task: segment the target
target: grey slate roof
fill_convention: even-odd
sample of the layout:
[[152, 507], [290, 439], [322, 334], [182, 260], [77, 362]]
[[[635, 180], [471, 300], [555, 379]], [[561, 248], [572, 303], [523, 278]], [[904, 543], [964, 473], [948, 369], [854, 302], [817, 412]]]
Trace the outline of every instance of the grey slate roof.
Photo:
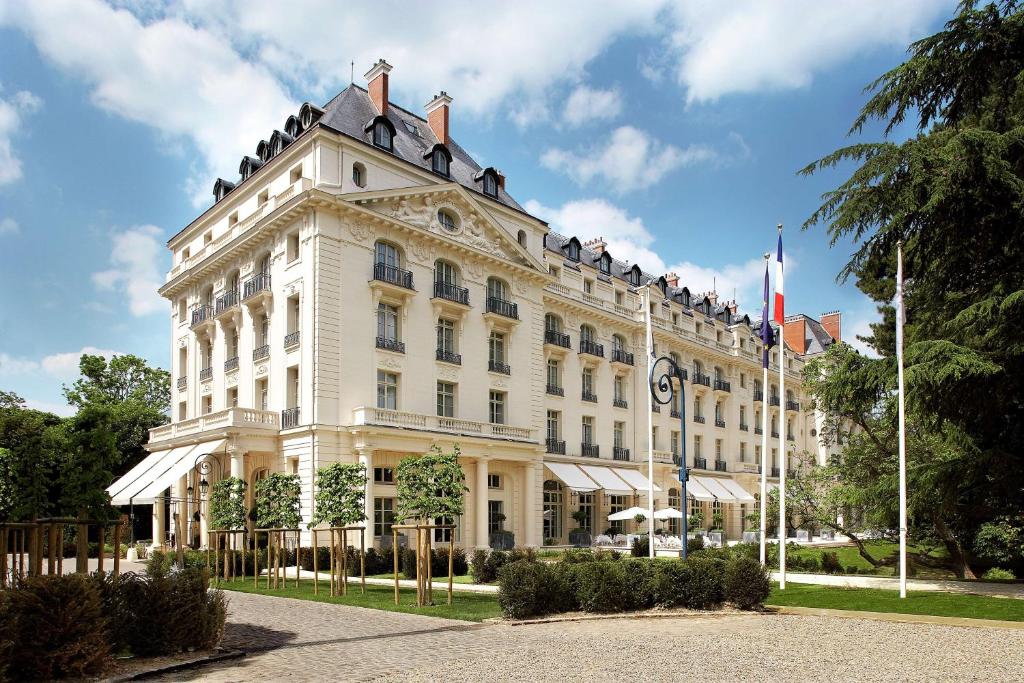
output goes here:
[[[366, 125], [379, 115], [366, 90], [352, 83], [324, 106], [324, 113], [318, 122], [341, 133], [372, 145], [372, 131], [365, 130]], [[393, 141], [393, 154], [403, 160], [431, 172], [430, 158], [424, 159], [424, 154], [440, 142], [433, 133], [426, 120], [394, 104], [389, 102], [387, 117], [396, 131]], [[447, 147], [451, 154], [450, 175], [451, 180], [482, 194], [482, 182], [474, 178], [484, 169], [457, 143], [451, 138]], [[519, 211], [525, 211], [503, 188], [499, 188], [497, 201]]]

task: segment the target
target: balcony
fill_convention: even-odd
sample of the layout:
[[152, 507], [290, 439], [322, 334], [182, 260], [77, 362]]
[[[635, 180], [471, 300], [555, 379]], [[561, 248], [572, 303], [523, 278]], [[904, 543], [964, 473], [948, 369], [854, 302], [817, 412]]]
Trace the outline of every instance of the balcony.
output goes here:
[[762, 390], [754, 390], [753, 395], [753, 400], [756, 402], [763, 402], [764, 395]]
[[301, 410], [297, 407], [286, 409], [281, 411], [281, 428], [286, 429], [295, 427], [299, 425], [300, 411]]
[[226, 429], [239, 428], [248, 433], [254, 429], [272, 431], [278, 430], [279, 420], [279, 413], [275, 411], [266, 411], [234, 407], [224, 410], [210, 413], [194, 418], [156, 427], [149, 431], [149, 441], [153, 443], [181, 437], [190, 436], [213, 430], [222, 431]]
[[792, 411], [799, 412], [801, 408], [799, 401], [786, 400], [786, 411]]
[[711, 379], [709, 375], [697, 372], [695, 372], [693, 378], [692, 383], [696, 385], [701, 385], [706, 387], [710, 387], [711, 383]]
[[746, 424], [741, 423], [738, 428], [742, 431], [749, 431], [749, 426]]
[[770, 399], [770, 405], [776, 407], [780, 405], [780, 398], [777, 396], [771, 396]]
[[716, 418], [715, 423], [716, 427], [722, 428], [726, 428], [726, 424], [725, 420], [720, 419]]
[[585, 443], [585, 442], [581, 444], [581, 456], [586, 457], [599, 458], [599, 444]]
[[191, 316], [191, 327], [195, 328], [205, 323], [214, 321], [214, 307], [210, 305], [201, 305], [192, 310]]
[[731, 383], [728, 381], [720, 379], [714, 379], [714, 390], [729, 393], [727, 392], [731, 392]]
[[185, 390], [187, 387], [187, 376], [182, 376], [177, 379], [177, 388], [180, 390]]
[[434, 297], [465, 306], [469, 306], [469, 291], [466, 287], [461, 287], [452, 283], [440, 281], [435, 281], [434, 286]]
[[213, 367], [208, 367], [200, 370], [199, 377], [200, 381], [203, 382], [211, 380], [213, 375]]
[[531, 428], [439, 416], [428, 414], [399, 411], [365, 406], [353, 409], [352, 425], [372, 425], [419, 430], [434, 433], [438, 432], [475, 437], [487, 437], [533, 443], [537, 443]]
[[401, 269], [396, 266], [389, 265], [384, 263], [374, 263], [373, 280], [385, 283], [409, 290], [413, 290], [413, 275], [411, 271]]
[[694, 415], [693, 419], [694, 423], [705, 424], [705, 417], [701, 415]]
[[240, 302], [240, 298], [238, 290], [231, 290], [223, 294], [215, 300], [215, 316], [219, 317], [227, 313], [237, 310]]
[[708, 470], [707, 463], [705, 458], [701, 457], [694, 457], [694, 469]]
[[615, 398], [613, 401], [613, 407], [617, 408], [628, 409], [628, 402], [624, 399], [619, 398]]
[[544, 337], [544, 343], [567, 349], [571, 348], [571, 341], [569, 335], [556, 330], [546, 329]]
[[229, 372], [237, 370], [239, 366], [239, 356], [235, 356], [226, 360], [224, 366], [224, 371]]
[[546, 394], [557, 396], [564, 397], [564, 389], [562, 386], [554, 384], [546, 384]]
[[517, 304], [506, 300], [495, 297], [487, 297], [485, 308], [485, 312], [495, 314], [499, 316], [513, 320], [519, 320]]
[[652, 412], [655, 413], [660, 413], [661, 411], [661, 407], [660, 405], [656, 403], [652, 403], [651, 408]]
[[499, 361], [490, 360], [488, 366], [489, 371], [492, 372], [506, 375], [510, 375], [511, 372], [510, 365]]
[[565, 455], [566, 451], [566, 444], [564, 440], [561, 440], [548, 438], [546, 441], [546, 453]]
[[786, 438], [787, 441], [795, 441], [795, 438], [793, 434], [791, 433], [787, 433]]
[[580, 339], [579, 353], [591, 355], [598, 357], [603, 357], [604, 355], [603, 345], [591, 340]]
[[293, 332], [286, 335], [284, 339], [284, 348], [288, 349], [292, 347], [298, 346], [300, 342], [300, 332], [301, 331], [297, 330]]
[[771, 474], [770, 476], [774, 478], [778, 478], [780, 474], [780, 468], [778, 467], [772, 467], [771, 470]]
[[714, 463], [714, 467], [715, 471], [722, 472], [727, 472], [727, 462], [722, 460], [716, 460]]
[[264, 345], [254, 349], [253, 354], [253, 361], [259, 361], [266, 358], [270, 355], [270, 345]]
[[779, 433], [778, 431], [773, 429], [771, 432], [771, 437], [773, 438], [777, 438], [779, 437]]
[[457, 365], [461, 365], [461, 354], [442, 349], [436, 349], [436, 360], [439, 361]]
[[591, 391], [584, 389], [581, 393], [581, 399], [584, 401], [592, 402], [596, 403], [598, 399], [596, 394]]
[[613, 459], [621, 461], [630, 461], [630, 450], [631, 449], [619, 446], [613, 446]]
[[621, 349], [612, 349], [611, 362], [624, 364], [630, 366], [634, 366], [634, 354]]
[[243, 283], [242, 301], [247, 301], [261, 295], [269, 295], [271, 290], [271, 276], [267, 273], [258, 273]]
[[375, 343], [376, 348], [397, 353], [405, 354], [405, 346], [403, 341], [391, 338], [378, 336]]
[[763, 430], [760, 426], [755, 426], [754, 430], [754, 434], [758, 435], [762, 435], [763, 434]]
[[674, 419], [679, 419], [681, 418], [681, 414], [679, 410], [675, 408], [671, 408], [670, 411], [670, 417]]

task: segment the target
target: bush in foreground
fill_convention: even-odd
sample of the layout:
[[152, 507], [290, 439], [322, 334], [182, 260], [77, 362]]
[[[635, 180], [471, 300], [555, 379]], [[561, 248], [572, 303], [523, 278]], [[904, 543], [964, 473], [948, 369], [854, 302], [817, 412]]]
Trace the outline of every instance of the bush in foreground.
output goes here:
[[757, 561], [747, 557], [737, 557], [729, 561], [725, 567], [724, 586], [725, 598], [737, 608], [745, 610], [752, 610], [761, 607], [769, 595], [771, 590], [768, 569]]

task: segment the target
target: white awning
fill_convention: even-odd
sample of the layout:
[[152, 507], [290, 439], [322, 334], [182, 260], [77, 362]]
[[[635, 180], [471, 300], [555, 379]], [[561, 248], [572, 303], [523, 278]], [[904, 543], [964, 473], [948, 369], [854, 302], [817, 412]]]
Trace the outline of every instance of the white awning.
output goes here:
[[225, 439], [218, 439], [190, 447], [174, 461], [168, 459], [164, 461], [156, 468], [156, 475], [146, 487], [136, 497], [136, 502], [153, 502], [165, 490], [195, 467], [197, 457], [211, 454], [223, 446]]
[[635, 491], [608, 467], [588, 465], [579, 465], [580, 469], [597, 483], [604, 490], [606, 494], [615, 495], [632, 495]]
[[176, 462], [182, 454], [193, 449], [193, 444], [154, 452], [150, 454], [113, 484], [106, 489], [111, 496], [111, 504], [116, 506], [123, 505], [128, 505], [134, 502], [145, 504], [151, 503], [151, 500], [142, 501], [137, 498], [138, 494], [162, 471], [161, 463]]
[[735, 497], [716, 479], [709, 477], [691, 477], [691, 479], [695, 479], [717, 499], [721, 502], [735, 502]]
[[691, 476], [687, 483], [687, 496], [696, 500], [708, 502], [715, 500], [715, 497], [698, 481], [696, 477]]
[[735, 498], [739, 503], [749, 503], [756, 502], [756, 498], [745, 490], [739, 483], [732, 479], [722, 479], [717, 481], [727, 489]]
[[[649, 480], [639, 471], [630, 469], [613, 467], [612, 471], [616, 474], [639, 493], [644, 493], [648, 491]], [[655, 484], [653, 490], [660, 493], [662, 490], [659, 486]]]
[[560, 480], [573, 491], [582, 492], [586, 493], [595, 491], [601, 488], [575, 465], [567, 463], [549, 462], [543, 464]]

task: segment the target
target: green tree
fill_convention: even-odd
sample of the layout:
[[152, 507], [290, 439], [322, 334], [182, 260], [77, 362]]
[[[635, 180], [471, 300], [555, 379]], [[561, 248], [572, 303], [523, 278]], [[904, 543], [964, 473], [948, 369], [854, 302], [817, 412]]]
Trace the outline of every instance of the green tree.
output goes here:
[[108, 362], [103, 356], [83, 354], [79, 364], [81, 377], [70, 386], [65, 385], [64, 394], [68, 403], [80, 409], [89, 406], [107, 406], [112, 412], [120, 461], [114, 469], [114, 475], [123, 474], [146, 456], [144, 446], [148, 441], [150, 429], [167, 423], [170, 406], [170, 374], [160, 368], [151, 368], [144, 359], [131, 354], [113, 357]]
[[271, 473], [265, 478], [258, 481], [254, 488], [254, 520], [257, 528], [273, 528], [296, 529], [301, 522], [300, 502], [301, 486], [298, 474]]
[[0, 391], [0, 448], [5, 449], [0, 459], [0, 477], [5, 483], [5, 492], [0, 499], [0, 519], [22, 521], [54, 514], [59, 504], [60, 492], [59, 483], [60, 459], [65, 449], [63, 419], [53, 414], [26, 408], [24, 400], [12, 393]]
[[358, 463], [335, 463], [317, 470], [315, 502], [315, 509], [309, 525], [310, 528], [325, 522], [331, 526], [348, 526], [365, 520], [364, 504], [367, 476], [365, 465]]
[[886, 138], [912, 118], [918, 132], [912, 138], [847, 146], [806, 167], [803, 174], [851, 162], [858, 166], [843, 184], [823, 196], [824, 202], [804, 226], [825, 223], [833, 244], [852, 239], [857, 247], [839, 278], [855, 277], [859, 288], [878, 303], [883, 318], [865, 339], [882, 358], [858, 359], [840, 347], [805, 369], [817, 406], [831, 412], [840, 430], [853, 426], [840, 463], [846, 479], [857, 480], [875, 468], [879, 478], [864, 502], [866, 518], [883, 521], [897, 498], [893, 472], [897, 449], [893, 397], [896, 370], [893, 307], [897, 243], [903, 241], [907, 321], [905, 333], [910, 514], [917, 534], [939, 540], [959, 575], [973, 576], [968, 552], [980, 527], [999, 514], [1020, 514], [1024, 495], [1015, 477], [991, 475], [1024, 469], [1024, 454], [1018, 446], [1024, 434], [1024, 346], [1017, 323], [1024, 315], [1024, 238], [1021, 231], [1024, 182], [1024, 21], [1016, 0], [981, 6], [965, 1], [941, 32], [911, 44], [909, 59], [868, 86], [874, 92], [850, 131], [859, 134], [870, 120], [884, 121]]
[[234, 530], [241, 529], [246, 523], [245, 498], [246, 484], [243, 479], [236, 477], [228, 477], [218, 481], [212, 485], [209, 504], [211, 529], [218, 530]]
[[59, 514], [68, 515], [82, 514], [94, 519], [109, 519], [114, 517], [115, 511], [111, 508], [105, 488], [113, 478], [112, 469], [120, 460], [116, 442], [116, 431], [114, 427], [114, 410], [104, 406], [87, 406], [63, 423], [64, 447], [59, 461], [60, 509]]
[[418, 519], [429, 520], [439, 518], [447, 520], [451, 523], [464, 512], [464, 493], [469, 490], [464, 484], [465, 476], [458, 459], [461, 453], [459, 446], [455, 445], [451, 453], [445, 453], [435, 444], [428, 454], [406, 457], [398, 464], [396, 485], [398, 498], [395, 515], [396, 522]]

